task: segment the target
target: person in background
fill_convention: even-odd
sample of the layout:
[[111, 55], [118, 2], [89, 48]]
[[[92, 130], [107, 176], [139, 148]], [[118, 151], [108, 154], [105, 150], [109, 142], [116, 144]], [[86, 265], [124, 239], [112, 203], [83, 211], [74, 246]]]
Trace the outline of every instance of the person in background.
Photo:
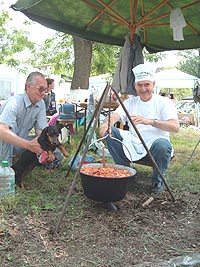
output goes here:
[[46, 78], [47, 83], [48, 93], [44, 98], [45, 105], [46, 107], [46, 114], [47, 116], [51, 116], [55, 114], [56, 112], [57, 114], [56, 105], [56, 99], [55, 92], [53, 92], [53, 91], [55, 87], [54, 79], [48, 78]]
[[[147, 63], [145, 64], [140, 64], [133, 68], [133, 72], [135, 76], [135, 88], [137, 92], [137, 96], [133, 96], [127, 99], [123, 103], [127, 111], [130, 115], [132, 121], [137, 128], [145, 143], [163, 175], [165, 174], [170, 162], [172, 154], [172, 146], [170, 142], [170, 132], [178, 132], [180, 127], [176, 109], [173, 102], [169, 100], [169, 98], [154, 94], [155, 79], [154, 75], [156, 70], [152, 66]], [[110, 115], [110, 124], [112, 127], [108, 130], [108, 125], [109, 121], [108, 116], [101, 125], [100, 130], [100, 135], [102, 137], [109, 133], [108, 137], [106, 139], [108, 149], [116, 164], [127, 166], [130, 166], [130, 162], [140, 160], [151, 163], [151, 159], [148, 155], [142, 143], [134, 129], [121, 105]], [[152, 181], [152, 191], [156, 193], [162, 192], [165, 188], [162, 180], [156, 168], [153, 166]], [[121, 121], [125, 125], [127, 120], [129, 130], [124, 130], [113, 127], [117, 121]], [[116, 138], [117, 140], [113, 139], [112, 137]]]
[[165, 92], [161, 92], [159, 93], [161, 97], [162, 96], [165, 97], [166, 95], [166, 93]]
[[170, 92], [169, 97], [173, 102], [175, 102], [175, 99], [173, 93], [171, 93]]

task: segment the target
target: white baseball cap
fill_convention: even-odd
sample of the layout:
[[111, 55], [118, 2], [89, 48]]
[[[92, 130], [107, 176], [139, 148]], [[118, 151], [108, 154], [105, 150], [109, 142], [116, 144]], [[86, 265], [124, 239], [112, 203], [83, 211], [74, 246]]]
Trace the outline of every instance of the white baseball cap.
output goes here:
[[146, 80], [151, 81], [155, 81], [155, 76], [156, 68], [154, 64], [150, 63], [143, 63], [145, 64], [140, 64], [134, 67], [132, 70], [135, 76], [135, 82], [143, 81]]

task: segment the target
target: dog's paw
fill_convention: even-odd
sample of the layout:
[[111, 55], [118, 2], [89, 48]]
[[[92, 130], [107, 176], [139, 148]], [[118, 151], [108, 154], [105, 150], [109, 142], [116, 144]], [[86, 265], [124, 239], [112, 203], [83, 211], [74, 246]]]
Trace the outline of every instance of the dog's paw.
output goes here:
[[62, 154], [66, 157], [69, 157], [69, 153], [66, 151]]
[[59, 146], [59, 149], [65, 157], [69, 157], [69, 154], [63, 146]]
[[55, 160], [55, 156], [51, 151], [49, 154], [48, 152], [47, 162], [51, 162]]
[[26, 187], [23, 182], [16, 182], [15, 184], [15, 188], [19, 188], [24, 191], [27, 191]]

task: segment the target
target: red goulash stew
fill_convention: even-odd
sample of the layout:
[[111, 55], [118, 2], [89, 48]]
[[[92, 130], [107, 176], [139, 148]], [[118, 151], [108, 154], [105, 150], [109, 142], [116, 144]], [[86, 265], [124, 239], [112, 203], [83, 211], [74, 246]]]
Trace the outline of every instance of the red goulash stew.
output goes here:
[[132, 175], [129, 171], [121, 169], [118, 169], [111, 166], [108, 166], [104, 167], [84, 167], [81, 171], [81, 173], [92, 176], [95, 176], [107, 178], [120, 178], [132, 176]]

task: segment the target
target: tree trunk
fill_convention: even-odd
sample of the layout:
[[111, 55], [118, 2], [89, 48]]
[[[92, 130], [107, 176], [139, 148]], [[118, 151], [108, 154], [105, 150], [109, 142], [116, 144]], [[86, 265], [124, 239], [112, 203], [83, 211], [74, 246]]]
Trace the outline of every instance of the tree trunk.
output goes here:
[[83, 39], [73, 36], [74, 50], [75, 60], [73, 77], [71, 85], [71, 89], [77, 89], [79, 88], [84, 89], [88, 89], [89, 87], [89, 81], [91, 65], [92, 51], [92, 42], [88, 40]]

